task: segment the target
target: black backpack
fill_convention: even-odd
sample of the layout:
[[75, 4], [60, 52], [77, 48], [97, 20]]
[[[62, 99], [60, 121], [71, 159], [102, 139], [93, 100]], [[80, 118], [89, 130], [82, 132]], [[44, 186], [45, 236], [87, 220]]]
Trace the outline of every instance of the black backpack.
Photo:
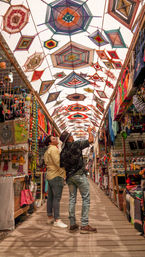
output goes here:
[[74, 144], [75, 143], [70, 143], [68, 144], [66, 143], [60, 154], [60, 167], [64, 167], [68, 176], [68, 174], [73, 174], [83, 167], [83, 158], [81, 149]]

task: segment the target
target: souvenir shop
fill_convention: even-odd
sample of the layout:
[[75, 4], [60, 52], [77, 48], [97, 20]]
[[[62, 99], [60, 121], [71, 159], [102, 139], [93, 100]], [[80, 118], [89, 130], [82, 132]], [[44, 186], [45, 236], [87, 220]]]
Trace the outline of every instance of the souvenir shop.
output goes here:
[[54, 124], [45, 107], [36, 93], [27, 82], [11, 52], [8, 50], [6, 42], [1, 37], [2, 43], [0, 47], [0, 206], [3, 206], [0, 213], [0, 230], [13, 229], [15, 224], [14, 220], [22, 214], [29, 212], [33, 212], [34, 209], [42, 205], [46, 197], [47, 190], [46, 175], [46, 169], [43, 158], [46, 148], [44, 144], [44, 140], [49, 134], [58, 135], [58, 129]]
[[[89, 136], [87, 131], [89, 126], [94, 126], [93, 134], [95, 138], [95, 142], [86, 153], [85, 159], [87, 172], [111, 200], [114, 204], [120, 208], [139, 231], [143, 232], [145, 205], [144, 201], [145, 175], [145, 67], [145, 7], [143, 1], [129, 1], [129, 8], [128, 1], [119, 1], [120, 8], [114, 6], [114, 1], [110, 0], [107, 5], [104, 0], [104, 12], [96, 0], [96, 11], [91, 1], [53, 1], [49, 4], [43, 3], [46, 1], [37, 1], [37, 9], [33, 1], [17, 1], [0, 0], [1, 8], [0, 21], [2, 25], [0, 33], [0, 206], [2, 206], [0, 214], [0, 230], [15, 229], [15, 219], [22, 214], [31, 213], [45, 202], [47, 191], [46, 168], [44, 164], [43, 156], [46, 149], [44, 143], [46, 136], [51, 134], [57, 136], [65, 129], [72, 133], [75, 139], [85, 139]], [[44, 12], [44, 18], [39, 15], [39, 6]], [[58, 2], [62, 2], [61, 9]], [[81, 36], [75, 35], [82, 32]], [[68, 2], [70, 12], [68, 13]]]
[[95, 172], [94, 170], [95, 181], [108, 196], [115, 205], [119, 207], [121, 211], [123, 211], [127, 218], [140, 233], [145, 233], [145, 20], [144, 16], [140, 16], [140, 24], [139, 33], [137, 30], [134, 37], [126, 59], [125, 66], [121, 73], [116, 92], [115, 92], [98, 135], [98, 144], [99, 146], [95, 153], [96, 158]]

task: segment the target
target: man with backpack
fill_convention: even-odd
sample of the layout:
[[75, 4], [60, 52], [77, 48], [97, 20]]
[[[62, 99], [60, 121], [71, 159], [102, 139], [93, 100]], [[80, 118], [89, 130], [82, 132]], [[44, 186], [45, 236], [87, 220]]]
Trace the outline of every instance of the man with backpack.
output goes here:
[[89, 183], [87, 177], [85, 173], [85, 165], [83, 159], [82, 150], [88, 147], [93, 141], [92, 128], [89, 127], [88, 130], [89, 136], [88, 140], [84, 140], [80, 141], [81, 140], [74, 141], [73, 137], [70, 132], [69, 134], [66, 130], [61, 134], [60, 139], [63, 143], [62, 150], [60, 156], [60, 166], [65, 168], [66, 172], [66, 181], [68, 185], [69, 189], [69, 210], [70, 228], [70, 232], [73, 232], [79, 229], [79, 227], [76, 223], [75, 212], [75, 208], [77, 193], [77, 189], [79, 189], [82, 199], [82, 211], [81, 224], [80, 233], [84, 234], [91, 233], [95, 233], [97, 232], [96, 228], [92, 228], [88, 223], [89, 223], [88, 217], [89, 213], [90, 201], [90, 196]]

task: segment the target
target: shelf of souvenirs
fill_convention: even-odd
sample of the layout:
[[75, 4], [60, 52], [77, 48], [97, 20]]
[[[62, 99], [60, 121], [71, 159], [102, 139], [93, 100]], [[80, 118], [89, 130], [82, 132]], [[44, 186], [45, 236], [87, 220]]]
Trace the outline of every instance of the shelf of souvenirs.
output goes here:
[[117, 191], [120, 190], [118, 191], [123, 192], [125, 188], [126, 187], [121, 187], [120, 185], [118, 189], [117, 190], [116, 185], [113, 190]]
[[118, 177], [125, 177], [125, 174], [121, 173], [123, 174], [113, 173], [112, 175], [114, 178], [117, 174]]
[[[128, 170], [127, 169], [126, 174], [127, 176], [131, 175], [135, 175], [144, 176], [145, 172], [145, 168], [142, 169]], [[113, 171], [112, 176], [116, 176], [117, 175], [119, 177], [125, 177], [125, 172], [114, 172]]]
[[[145, 158], [139, 158], [138, 162], [136, 158], [134, 158], [131, 160], [126, 160], [127, 170], [139, 170], [144, 167], [145, 167]], [[122, 170], [120, 171], [124, 170], [124, 161], [122, 160], [114, 160], [116, 161], [111, 161], [113, 162], [109, 163], [109, 165], [112, 169], [112, 171], [115, 170]], [[136, 159], [136, 162], [135, 160]]]
[[[139, 149], [137, 150], [133, 150], [133, 151], [128, 153], [127, 151], [126, 155], [126, 158], [133, 158], [145, 156], [145, 150], [143, 149]], [[124, 154], [123, 149], [119, 149], [115, 150], [111, 150], [110, 155], [111, 155], [111, 159], [113, 159], [113, 160], [117, 158], [123, 158], [124, 156]]]
[[2, 177], [9, 178], [7, 177], [12, 177], [13, 179], [13, 180], [14, 185], [17, 181], [22, 182], [23, 182], [26, 174], [24, 175], [18, 175], [20, 176], [16, 175], [12, 175], [11, 173], [6, 173], [8, 174], [2, 174], [4, 175], [0, 174], [0, 179]]
[[111, 200], [113, 200], [113, 194], [114, 190], [116, 194], [117, 193], [119, 189], [119, 193], [121, 193], [121, 195], [124, 191], [126, 187], [125, 184], [121, 184], [123, 185], [120, 185], [118, 189], [117, 189], [115, 185], [113, 189], [113, 187], [109, 187], [109, 191]]
[[24, 147], [19, 147], [21, 148], [6, 149], [0, 148], [0, 156], [2, 154], [9, 153], [22, 152], [28, 152], [28, 150]]

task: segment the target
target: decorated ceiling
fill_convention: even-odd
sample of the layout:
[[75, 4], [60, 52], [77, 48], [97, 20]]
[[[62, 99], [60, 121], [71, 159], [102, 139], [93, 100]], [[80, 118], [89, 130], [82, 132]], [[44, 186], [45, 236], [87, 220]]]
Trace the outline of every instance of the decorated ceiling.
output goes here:
[[106, 108], [112, 95], [114, 89], [133, 36], [131, 29], [134, 22], [143, 4], [143, 1], [135, 0], [60, 0], [54, 1], [50, 0], [0, 0], [0, 32], [6, 41], [22, 69], [35, 91], [37, 91], [53, 119], [61, 131], [65, 129], [71, 132], [77, 138], [85, 138], [88, 125], [94, 126], [98, 130]]

